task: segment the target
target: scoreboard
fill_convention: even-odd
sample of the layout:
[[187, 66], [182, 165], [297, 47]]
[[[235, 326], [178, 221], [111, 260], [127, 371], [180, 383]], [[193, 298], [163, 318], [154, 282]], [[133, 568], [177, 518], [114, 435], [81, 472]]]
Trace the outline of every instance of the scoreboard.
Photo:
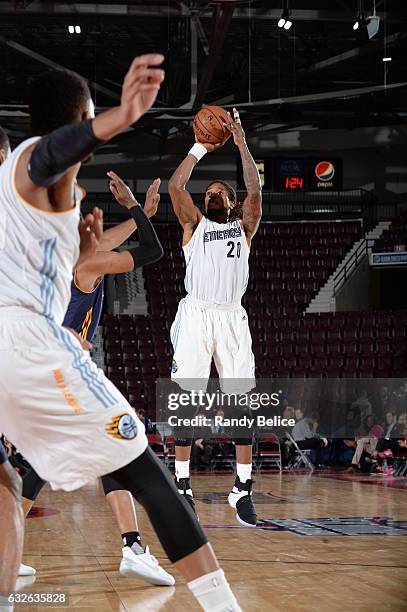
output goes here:
[[[254, 159], [260, 173], [262, 185], [266, 190], [283, 192], [306, 191], [337, 191], [342, 189], [342, 159], [328, 157], [320, 158], [268, 157]], [[243, 174], [240, 160], [239, 158], [238, 171], [238, 188], [244, 190]]]
[[273, 190], [278, 191], [300, 191], [305, 190], [305, 160], [300, 158], [297, 159], [293, 158], [279, 158], [274, 161], [274, 171]]

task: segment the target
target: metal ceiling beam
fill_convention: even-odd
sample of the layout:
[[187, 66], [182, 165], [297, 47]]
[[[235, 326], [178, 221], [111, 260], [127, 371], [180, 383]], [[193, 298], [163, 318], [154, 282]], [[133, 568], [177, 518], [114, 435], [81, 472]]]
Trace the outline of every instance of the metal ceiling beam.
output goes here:
[[269, 106], [285, 104], [310, 104], [317, 103], [323, 100], [332, 100], [339, 99], [344, 100], [372, 93], [377, 93], [387, 91], [398, 88], [407, 88], [407, 82], [401, 82], [388, 85], [380, 85], [368, 87], [341, 90], [319, 93], [281, 98], [277, 98], [247, 103], [235, 103], [235, 107], [242, 108], [247, 107], [251, 109], [260, 106]]
[[[0, 14], [18, 15], [22, 14], [61, 15], [104, 15], [121, 17], [132, 16], [149, 17], [154, 16], [164, 18], [170, 16], [177, 17], [194, 14], [182, 1], [178, 9], [174, 7], [169, 7], [167, 3], [149, 6], [127, 3], [115, 4], [89, 3], [80, 2], [76, 3], [33, 2], [24, 8], [16, 8], [15, 2], [9, 1], [0, 1]], [[292, 14], [294, 21], [350, 22], [354, 16], [354, 11], [341, 10], [293, 9]], [[281, 7], [265, 11], [264, 9], [251, 9], [251, 14], [248, 9], [235, 8], [233, 19], [245, 19], [267, 20], [278, 20], [281, 16]], [[387, 23], [407, 23], [407, 11], [400, 10], [386, 13], [377, 10], [377, 14], [382, 20], [385, 16]], [[199, 18], [204, 19], [211, 18], [212, 14], [210, 7], [203, 7], [199, 9]]]
[[[1, 35], [0, 36], [0, 44], [3, 44], [26, 56], [36, 61], [53, 69], [67, 69], [67, 68], [32, 50], [20, 44]], [[120, 100], [120, 95], [117, 93], [103, 86], [96, 82], [89, 79], [83, 75], [82, 76], [87, 80], [93, 89], [116, 101]]]
[[198, 47], [197, 38], [198, 40], [197, 23], [195, 19], [191, 19], [190, 26], [190, 57], [191, 61], [190, 74], [191, 87], [190, 92], [190, 99], [180, 108], [192, 108], [195, 99], [197, 94], [198, 86]]
[[211, 35], [208, 54], [200, 80], [194, 104], [195, 107], [200, 107], [204, 100], [218, 62], [222, 49], [232, 18], [235, 7], [234, 4], [230, 5], [218, 6], [214, 12]]
[[[358, 57], [375, 52], [383, 49], [383, 40], [378, 39], [361, 46], [318, 62], [316, 62], [305, 68], [299, 70], [297, 74], [307, 74], [325, 69], [330, 68], [334, 65], [345, 62]], [[400, 32], [391, 35], [386, 38], [386, 45], [391, 45], [397, 41], [402, 35]]]
[[[293, 22], [302, 21], [348, 22], [350, 26], [354, 15], [353, 11], [322, 9], [300, 9], [292, 8], [291, 13]], [[269, 21], [274, 20], [278, 21], [281, 16], [281, 4], [278, 8], [265, 11], [260, 9], [251, 9], [251, 15], [249, 9], [236, 8], [232, 19], [248, 19], [250, 15], [252, 19]], [[407, 11], [399, 10], [398, 12], [390, 11], [387, 13], [377, 11], [377, 15], [382, 19], [386, 18], [387, 23], [407, 23]], [[203, 14], [201, 18], [205, 17]]]
[[191, 17], [191, 26], [193, 22], [196, 29], [197, 34], [201, 43], [203, 50], [206, 56], [208, 56], [209, 50], [209, 44], [205, 31], [199, 18], [196, 14]]
[[155, 16], [159, 17], [174, 16], [178, 16], [185, 14], [185, 10], [178, 9], [169, 7], [167, 2], [160, 5], [146, 6], [127, 3], [117, 4], [87, 3], [68, 3], [46, 2], [33, 2], [28, 6], [17, 6], [15, 2], [9, 1], [0, 1], [0, 14], [37, 14], [48, 15], [52, 14], [59, 15], [67, 15], [74, 14], [78, 16], [83, 15], [98, 15], [123, 16]]

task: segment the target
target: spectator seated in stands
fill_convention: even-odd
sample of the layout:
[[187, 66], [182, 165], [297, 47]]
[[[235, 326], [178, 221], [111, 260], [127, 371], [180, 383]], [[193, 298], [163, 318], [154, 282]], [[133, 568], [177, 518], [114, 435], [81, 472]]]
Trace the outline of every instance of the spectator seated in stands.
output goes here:
[[369, 414], [364, 420], [360, 422], [360, 425], [356, 432], [356, 440], [359, 438], [365, 437], [369, 437], [372, 427], [378, 423], [377, 419], [375, 415], [373, 414]]
[[[219, 425], [213, 425], [212, 428], [212, 432], [215, 434], [222, 434], [225, 432], [225, 428], [223, 425], [217, 424]], [[223, 419], [225, 416], [224, 410], [222, 408], [218, 408], [215, 413], [215, 417], [219, 417]]]
[[385, 415], [388, 423], [392, 416], [392, 426], [391, 431], [389, 426], [384, 438], [380, 440], [377, 446], [376, 452], [373, 453], [373, 458], [375, 462], [374, 469], [374, 473], [386, 475], [390, 475], [395, 471], [394, 466], [394, 457], [403, 456], [406, 454], [407, 444], [407, 426], [403, 424], [403, 412], [401, 415], [401, 423], [394, 412], [390, 411]]
[[323, 453], [324, 449], [328, 444], [328, 440], [320, 436], [316, 431], [318, 423], [316, 417], [305, 417], [302, 409], [296, 407], [295, 412], [296, 425], [295, 423], [291, 435], [301, 450], [311, 450], [315, 451], [315, 462], [317, 466], [323, 466]]
[[[377, 443], [384, 434], [383, 428], [379, 424], [374, 424], [370, 429], [369, 434], [356, 440], [356, 448], [352, 459], [352, 463], [346, 472], [351, 473], [359, 472], [361, 468], [361, 463], [366, 464], [367, 459], [371, 468], [371, 459], [372, 455], [376, 450]], [[370, 417], [368, 417], [365, 422], [370, 424], [371, 420]]]
[[[282, 465], [284, 466], [288, 464], [289, 458], [290, 453], [291, 443], [287, 437], [287, 432], [292, 433], [292, 427], [275, 427], [272, 431], [279, 439], [281, 453]], [[295, 411], [294, 407], [290, 406], [287, 399], [284, 399], [282, 403], [282, 418], [287, 420], [295, 418]]]
[[333, 439], [330, 441], [331, 453], [329, 459], [329, 465], [348, 464], [350, 459], [351, 458], [347, 458], [348, 452], [354, 453], [349, 449], [356, 449], [356, 444], [355, 439], [357, 430], [360, 425], [358, 414], [358, 411], [351, 407], [347, 412], [345, 421], [334, 433]]
[[355, 416], [359, 416], [359, 422], [364, 424], [368, 417], [372, 415], [372, 407], [371, 403], [368, 398], [366, 390], [361, 390], [360, 394], [356, 400], [351, 404], [351, 409], [353, 409]]
[[193, 443], [192, 449], [191, 462], [191, 469], [197, 470], [204, 469], [209, 470], [211, 466], [211, 462], [213, 454], [213, 447], [212, 442], [208, 440], [203, 438], [197, 438]]
[[379, 440], [376, 448], [376, 452], [381, 452], [391, 447], [391, 442], [394, 437], [393, 432], [397, 432], [397, 427], [398, 421], [396, 412], [391, 410], [387, 410], [385, 417], [385, 426], [384, 428], [385, 432], [384, 437]]
[[406, 429], [407, 427], [407, 413], [404, 411], [399, 414], [397, 422], [398, 428], [397, 430]]
[[146, 434], [158, 433], [157, 432], [156, 427], [152, 422], [149, 417], [145, 414], [145, 410], [142, 408], [137, 408], [136, 413], [139, 418], [144, 425], [145, 427]]

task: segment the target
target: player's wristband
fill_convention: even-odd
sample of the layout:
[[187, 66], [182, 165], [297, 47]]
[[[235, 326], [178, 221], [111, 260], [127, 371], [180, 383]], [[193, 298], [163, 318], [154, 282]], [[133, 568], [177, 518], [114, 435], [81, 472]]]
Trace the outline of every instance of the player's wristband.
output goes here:
[[199, 143], [195, 143], [188, 153], [189, 155], [193, 155], [197, 159], [198, 163], [204, 156], [208, 151], [207, 150], [203, 144]]

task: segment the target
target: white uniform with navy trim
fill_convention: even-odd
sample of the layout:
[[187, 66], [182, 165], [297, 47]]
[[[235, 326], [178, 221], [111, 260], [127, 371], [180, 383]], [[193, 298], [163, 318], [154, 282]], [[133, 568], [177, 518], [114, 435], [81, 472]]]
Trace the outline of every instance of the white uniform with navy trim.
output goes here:
[[172, 378], [183, 388], [188, 390], [205, 389], [210, 373], [211, 362], [213, 358], [220, 377], [223, 391], [240, 393], [247, 392], [255, 386], [254, 369], [254, 357], [251, 349], [252, 344], [246, 311], [241, 304], [241, 299], [246, 289], [249, 275], [249, 249], [244, 231], [240, 220], [223, 224], [212, 222], [203, 216], [191, 239], [183, 248], [186, 265], [185, 285], [188, 295], [180, 302], [176, 317], [171, 328], [171, 339], [174, 351], [174, 358], [172, 366]]
[[38, 210], [20, 197], [15, 186], [14, 174], [19, 155], [36, 140], [28, 139], [19, 146], [0, 168], [0, 394], [0, 429], [15, 445], [43, 479], [50, 482], [52, 487], [70, 490], [80, 487], [91, 479], [113, 471], [127, 464], [144, 452], [147, 442], [143, 426], [126, 400], [95, 364], [76, 338], [61, 326], [70, 298], [72, 271], [79, 254], [79, 199], [72, 210], [61, 213], [49, 213]]

